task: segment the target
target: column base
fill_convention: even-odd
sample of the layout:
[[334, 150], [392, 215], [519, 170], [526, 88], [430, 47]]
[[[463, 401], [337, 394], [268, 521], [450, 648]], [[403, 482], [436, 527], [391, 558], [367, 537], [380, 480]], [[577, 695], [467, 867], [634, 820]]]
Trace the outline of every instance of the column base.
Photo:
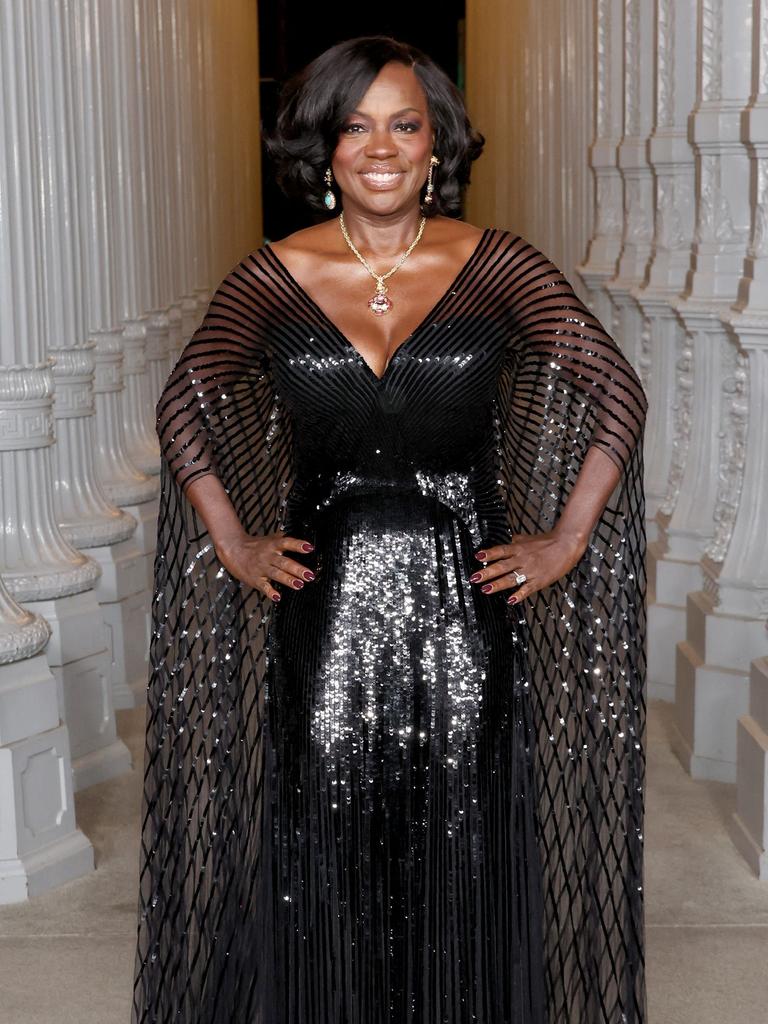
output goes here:
[[738, 720], [737, 747], [737, 807], [731, 823], [731, 834], [736, 847], [760, 880], [768, 881], [768, 658], [760, 658], [752, 662], [750, 676], [750, 711]]
[[90, 549], [89, 553], [102, 567], [102, 577], [95, 591], [99, 601], [101, 614], [107, 630], [107, 646], [110, 658], [112, 699], [114, 708], [124, 709], [135, 707], [143, 702], [143, 692], [146, 688], [148, 653], [147, 619], [151, 596], [146, 587], [146, 556], [134, 535], [130, 540], [107, 547]]
[[92, 845], [85, 835], [78, 829], [73, 833], [22, 859], [0, 860], [0, 905], [20, 903], [90, 873], [94, 870], [94, 855]]
[[[130, 753], [117, 735], [112, 694], [110, 657], [107, 644], [108, 636], [96, 594], [92, 590], [67, 597], [31, 603], [28, 608], [44, 617], [51, 626], [51, 638], [46, 650], [47, 660], [57, 685], [59, 712], [62, 721], [67, 725], [71, 758], [74, 766], [81, 761], [92, 766], [88, 774], [91, 784], [108, 779], [130, 767]], [[97, 766], [101, 766], [105, 773], [100, 779], [96, 774]]]
[[151, 627], [150, 607], [154, 584], [154, 556], [157, 540], [157, 522], [159, 510], [159, 500], [156, 498], [150, 501], [135, 505], [128, 506], [124, 509], [137, 519], [138, 523], [135, 539], [144, 557], [144, 585], [147, 592], [145, 634], [147, 647], [149, 642]]
[[663, 541], [657, 540], [648, 544], [648, 693], [650, 697], [672, 702], [675, 698], [675, 686], [677, 655], [677, 644], [686, 634], [686, 599], [689, 591], [698, 589], [702, 582], [700, 562], [666, 557]]
[[677, 645], [676, 697], [676, 725], [686, 746], [680, 759], [694, 777], [729, 782], [736, 782], [738, 719], [749, 712], [750, 662], [764, 652], [765, 646], [765, 630], [762, 622], [748, 617], [722, 613], [715, 609], [708, 594], [698, 591], [688, 595], [686, 619], [686, 640]]
[[[92, 845], [76, 826], [68, 730], [62, 723], [55, 728], [19, 739], [0, 748], [0, 805], [4, 809], [0, 821], [0, 903], [16, 903], [89, 873], [95, 868]], [[2, 676], [9, 670], [16, 666], [4, 666]]]
[[113, 743], [72, 760], [73, 790], [79, 792], [89, 787], [119, 776], [133, 769], [133, 763], [129, 749], [120, 739], [116, 739]]

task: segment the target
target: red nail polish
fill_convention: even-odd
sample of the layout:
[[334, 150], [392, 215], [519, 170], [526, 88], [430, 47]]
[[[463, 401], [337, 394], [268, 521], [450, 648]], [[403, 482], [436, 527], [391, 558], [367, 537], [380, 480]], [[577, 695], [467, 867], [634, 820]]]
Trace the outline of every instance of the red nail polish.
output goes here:
[[486, 583], [481, 587], [481, 591], [485, 593], [489, 593], [493, 590], [493, 585], [490, 583]]
[[518, 599], [516, 596], [512, 596], [507, 599], [507, 603], [511, 605], [516, 604]]
[[311, 543], [305, 542], [301, 545], [302, 550], [308, 552], [314, 550], [314, 546]]
[[488, 554], [484, 551], [478, 551], [475, 556], [476, 558], [480, 560], [485, 560], [486, 558], [486, 554]]
[[294, 579], [292, 582], [293, 587], [296, 589], [301, 589], [304, 585], [303, 581], [298, 579]]
[[281, 595], [279, 593], [275, 593], [272, 597], [273, 602], [277, 602], [281, 599]]
[[477, 572], [469, 577], [469, 581], [474, 583], [479, 582], [482, 578], [481, 572]]
[[303, 577], [307, 580], [312, 580], [315, 578], [315, 574], [311, 570], [307, 569], [303, 573]]

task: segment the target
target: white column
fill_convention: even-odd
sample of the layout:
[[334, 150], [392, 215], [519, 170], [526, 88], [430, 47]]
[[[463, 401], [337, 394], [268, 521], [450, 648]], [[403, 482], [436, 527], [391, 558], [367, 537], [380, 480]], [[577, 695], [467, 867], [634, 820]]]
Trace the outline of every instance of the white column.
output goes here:
[[606, 286], [615, 310], [612, 323], [615, 335], [624, 352], [642, 376], [641, 355], [649, 327], [632, 292], [644, 282], [651, 251], [654, 227], [653, 216], [653, 175], [647, 159], [648, 143], [654, 120], [654, 13], [652, 4], [642, 0], [624, 0], [624, 135], [618, 147], [618, 166], [624, 182], [624, 227], [621, 253], [615, 277], [608, 281]]
[[180, 343], [180, 310], [172, 308], [173, 284], [169, 279], [177, 262], [172, 220], [168, 208], [173, 199], [171, 192], [172, 187], [168, 167], [172, 151], [169, 135], [168, 78], [162, 33], [167, 16], [167, 4], [163, 8], [150, 0], [143, 0], [141, 11], [141, 30], [144, 53], [145, 96], [149, 98], [147, 127], [149, 135], [147, 172], [150, 183], [150, 207], [152, 221], [151, 244], [152, 289], [148, 317], [148, 339], [147, 354], [153, 400], [157, 400], [170, 372], [170, 367]]
[[731, 833], [737, 847], [760, 880], [768, 882], [768, 657], [754, 660], [751, 665], [749, 712], [739, 718], [737, 737], [737, 805], [732, 822]]
[[[36, 612], [43, 611], [57, 642], [69, 650], [68, 664], [77, 660], [78, 635], [83, 619], [101, 621], [92, 588], [101, 573], [97, 564], [70, 546], [59, 531], [54, 512], [50, 449], [53, 442], [53, 377], [51, 361], [45, 354], [45, 327], [42, 304], [42, 222], [38, 190], [42, 175], [35, 129], [37, 123], [35, 43], [40, 42], [28, 7], [0, 0], [0, 65], [14, 73], [4, 75], [3, 101], [0, 105], [0, 221], [6, 228], [0, 235], [0, 518], [0, 564], [9, 593], [22, 600], [33, 600]], [[15, 901], [93, 869], [92, 847], [75, 826], [72, 792], [72, 768], [65, 708], [78, 673], [53, 675], [42, 652], [50, 629], [35, 612], [24, 612], [0, 586], [0, 630], [4, 663], [0, 671], [0, 896], [0, 902]]]
[[743, 136], [751, 161], [752, 228], [750, 245], [736, 303], [721, 319], [738, 347], [737, 370], [720, 441], [719, 489], [715, 509], [715, 532], [704, 559], [703, 624], [707, 637], [721, 638], [721, 644], [709, 643], [705, 666], [685, 666], [697, 698], [697, 713], [702, 716], [710, 706], [735, 692], [740, 696], [727, 704], [727, 715], [716, 723], [730, 740], [735, 717], [738, 806], [733, 829], [738, 845], [759, 877], [768, 878], [768, 662], [756, 656], [768, 650], [765, 620], [768, 615], [768, 545], [765, 538], [768, 519], [768, 462], [765, 449], [768, 436], [768, 0], [759, 0], [753, 25], [753, 98], [741, 118]]
[[[8, 594], [0, 578], [0, 808], [0, 905], [16, 903], [94, 870], [93, 848], [75, 822], [68, 726], [60, 722], [56, 682], [43, 652], [52, 631], [46, 620], [20, 607]], [[8, 24], [0, 10], [0, 28]]]
[[623, 222], [623, 180], [618, 168], [617, 148], [623, 134], [624, 112], [622, 100], [623, 86], [623, 0], [597, 0], [597, 11], [595, 24], [597, 57], [595, 98], [596, 112], [596, 136], [590, 152], [590, 160], [595, 179], [596, 197], [594, 234], [590, 241], [586, 262], [577, 268], [589, 291], [590, 303], [607, 331], [614, 331], [613, 307], [605, 285], [615, 275], [622, 244]]
[[108, 115], [114, 126], [115, 168], [119, 185], [115, 197], [115, 223], [119, 244], [115, 247], [118, 317], [123, 326], [122, 338], [124, 391], [122, 396], [125, 444], [133, 464], [149, 475], [159, 474], [160, 458], [154, 412], [155, 399], [147, 356], [148, 338], [148, 318], [145, 312], [151, 308], [151, 279], [150, 246], [154, 225], [150, 215], [149, 202], [147, 122], [152, 113], [149, 93], [144, 90], [143, 60], [146, 41], [141, 35], [140, 0], [125, 0], [110, 9], [112, 68], [111, 108]]
[[[663, 526], [665, 573], [688, 592], [685, 604], [685, 638], [676, 651], [676, 726], [673, 744], [684, 765], [696, 776], [735, 781], [737, 720], [748, 708], [749, 663], [764, 652], [765, 638], [762, 624], [742, 613], [728, 616], [715, 611], [714, 561], [721, 561], [729, 547], [745, 470], [748, 407], [754, 409], [747, 393], [765, 386], [757, 373], [759, 363], [749, 359], [722, 319], [745, 286], [742, 280], [752, 217], [750, 198], [750, 160], [741, 135], [744, 115], [752, 90], [753, 0], [731, 0], [726, 11], [722, 0], [700, 0], [700, 68], [699, 99], [691, 121], [698, 165], [699, 197], [694, 270], [688, 290], [677, 306], [690, 337], [692, 385], [687, 455], [674, 510]], [[761, 462], [764, 441], [756, 434], [752, 457]], [[707, 553], [706, 591], [702, 591], [701, 557]], [[681, 617], [679, 609], [672, 608], [667, 621]], [[742, 542], [732, 545], [737, 558]], [[755, 510], [745, 506], [748, 519]]]
[[141, 471], [134, 463], [126, 444], [125, 430], [124, 337], [121, 302], [125, 264], [119, 255], [122, 251], [120, 182], [116, 175], [119, 165], [118, 130], [114, 91], [120, 81], [116, 53], [126, 42], [127, 34], [113, 0], [70, 0], [74, 27], [72, 62], [78, 108], [81, 112], [73, 136], [80, 166], [87, 170], [88, 189], [82, 188], [78, 227], [88, 242], [85, 252], [85, 315], [90, 337], [95, 343], [95, 397], [97, 429], [95, 459], [99, 480], [108, 499], [131, 514], [138, 522], [135, 537], [117, 552], [103, 550], [104, 582], [100, 595], [102, 613], [107, 622], [110, 642], [114, 706], [127, 707], [143, 700], [147, 675], [148, 620], [151, 601], [149, 579], [156, 535], [158, 479]]
[[[687, 138], [688, 118], [696, 97], [696, 0], [656, 0], [656, 117], [648, 155], [655, 179], [655, 226], [652, 257], [647, 282], [633, 293], [646, 319], [648, 327], [641, 334], [640, 368], [649, 403], [645, 442], [645, 482], [648, 529], [651, 552], [655, 551], [657, 512], [666, 499], [673, 447], [675, 410], [680, 408], [677, 390], [678, 369], [687, 347], [687, 339], [672, 302], [684, 290], [695, 224], [695, 164], [693, 150]], [[649, 692], [654, 696], [673, 697], [673, 679], [662, 675], [663, 667], [655, 664], [656, 646], [649, 650]], [[649, 605], [664, 601], [664, 593], [657, 593], [651, 571]]]

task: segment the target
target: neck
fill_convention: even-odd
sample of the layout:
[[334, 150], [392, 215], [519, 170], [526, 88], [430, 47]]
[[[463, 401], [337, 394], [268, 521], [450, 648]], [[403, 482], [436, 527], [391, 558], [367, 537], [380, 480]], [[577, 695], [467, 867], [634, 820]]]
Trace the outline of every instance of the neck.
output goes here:
[[396, 256], [409, 246], [416, 236], [420, 225], [422, 214], [418, 205], [386, 215], [376, 215], [347, 203], [344, 207], [344, 223], [351, 239], [360, 250], [371, 256], [384, 258]]

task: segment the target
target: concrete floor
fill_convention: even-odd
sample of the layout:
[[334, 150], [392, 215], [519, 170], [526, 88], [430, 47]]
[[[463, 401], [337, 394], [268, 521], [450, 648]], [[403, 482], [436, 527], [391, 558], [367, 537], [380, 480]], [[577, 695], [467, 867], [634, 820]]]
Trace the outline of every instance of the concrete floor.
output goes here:
[[[649, 768], [646, 841], [647, 947], [650, 1024], [768, 1024], [768, 885], [753, 878], [726, 833], [734, 799], [733, 786], [691, 781], [669, 749], [672, 707], [654, 701], [650, 708], [648, 738]], [[77, 820], [95, 848], [96, 872], [22, 905], [0, 908], [0, 1024], [129, 1024], [134, 960], [141, 769], [76, 795]], [[144, 709], [118, 712], [118, 729], [133, 755], [135, 765], [142, 766]]]

